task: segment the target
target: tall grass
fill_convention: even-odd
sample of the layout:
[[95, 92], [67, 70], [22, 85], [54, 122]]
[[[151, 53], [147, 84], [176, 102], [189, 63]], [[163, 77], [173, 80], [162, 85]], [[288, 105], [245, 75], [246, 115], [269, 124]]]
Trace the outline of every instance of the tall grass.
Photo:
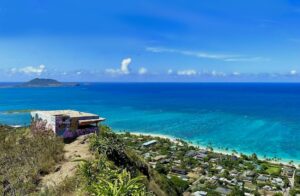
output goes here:
[[41, 176], [47, 174], [53, 170], [56, 163], [57, 163], [63, 159], [63, 148], [64, 144], [62, 140], [51, 134], [41, 134], [37, 133], [33, 134], [27, 129], [15, 129], [4, 126], [0, 126], [0, 195], [25, 195], [36, 191]]

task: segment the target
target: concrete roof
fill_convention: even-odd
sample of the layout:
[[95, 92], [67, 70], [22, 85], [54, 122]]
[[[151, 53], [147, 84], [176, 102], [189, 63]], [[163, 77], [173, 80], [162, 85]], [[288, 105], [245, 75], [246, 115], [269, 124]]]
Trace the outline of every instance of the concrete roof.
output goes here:
[[57, 116], [60, 115], [65, 115], [76, 118], [77, 117], [99, 117], [98, 115], [90, 113], [76, 111], [74, 110], [51, 110], [47, 111], [36, 111], [31, 113], [43, 113], [45, 115]]

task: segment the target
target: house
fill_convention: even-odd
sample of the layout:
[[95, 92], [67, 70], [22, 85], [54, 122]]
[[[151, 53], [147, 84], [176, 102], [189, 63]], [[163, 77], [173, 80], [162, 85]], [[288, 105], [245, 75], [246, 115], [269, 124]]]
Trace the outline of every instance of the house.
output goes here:
[[266, 185], [262, 187], [262, 189], [267, 191], [271, 191], [272, 189], [270, 186]]
[[188, 172], [184, 169], [177, 168], [173, 167], [171, 171], [172, 172], [177, 174], [186, 175], [187, 175]]
[[227, 195], [231, 193], [231, 190], [223, 187], [218, 187], [214, 190], [217, 192], [222, 195]]
[[195, 155], [194, 159], [195, 158], [199, 160], [202, 160], [206, 158], [207, 156], [207, 154], [202, 153], [197, 153], [199, 154]]
[[153, 145], [157, 143], [157, 140], [153, 140], [146, 142], [141, 145], [144, 147], [148, 147]]
[[291, 178], [292, 176], [293, 178], [294, 170], [296, 169], [289, 167], [286, 167], [282, 168], [282, 175], [284, 175]]
[[197, 153], [195, 150], [191, 150], [189, 151], [184, 155], [187, 157], [193, 157], [198, 154]]
[[251, 171], [252, 170], [248, 170], [244, 172], [244, 176], [249, 177], [254, 177], [255, 176], [255, 172]]
[[95, 114], [88, 113], [71, 110], [53, 110], [51, 111], [35, 111], [31, 112], [31, 126], [39, 131], [52, 131], [56, 134], [65, 138], [74, 138], [78, 136], [90, 133], [94, 133], [98, 131], [98, 124], [106, 119], [102, 118]]
[[191, 194], [193, 196], [206, 196], [207, 194], [207, 192], [203, 191], [197, 191]]
[[238, 159], [238, 157], [234, 155], [232, 155], [231, 158], [232, 161], [237, 161]]
[[274, 184], [278, 185], [282, 187], [284, 186], [284, 182], [281, 178], [277, 177], [278, 178], [273, 178], [271, 182]]
[[259, 175], [257, 178], [257, 182], [260, 183], [264, 183], [268, 181], [269, 179], [270, 178], [264, 175]]
[[159, 161], [159, 163], [164, 164], [170, 163], [171, 161], [171, 159], [163, 159]]
[[153, 158], [154, 161], [159, 161], [166, 158], [168, 156], [164, 155], [159, 155]]

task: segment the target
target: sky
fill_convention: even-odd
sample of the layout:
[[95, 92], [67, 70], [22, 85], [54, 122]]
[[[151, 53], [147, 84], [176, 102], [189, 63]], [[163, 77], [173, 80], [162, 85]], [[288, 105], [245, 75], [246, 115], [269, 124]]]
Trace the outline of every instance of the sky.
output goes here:
[[33, 78], [51, 78], [64, 81], [101, 82], [300, 82], [300, 0], [191, 0], [187, 1], [181, 0], [113, 0], [107, 1], [91, 0], [87, 1], [71, 0], [67, 1], [63, 0], [32, 0], [22, 1], [0, 0], [0, 82], [13, 82], [26, 81]]

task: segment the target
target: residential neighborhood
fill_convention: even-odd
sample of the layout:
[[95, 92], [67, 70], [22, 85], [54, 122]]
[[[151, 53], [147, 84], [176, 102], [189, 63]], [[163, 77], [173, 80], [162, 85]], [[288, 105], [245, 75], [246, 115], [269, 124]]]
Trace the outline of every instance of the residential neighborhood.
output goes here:
[[163, 174], [169, 179], [179, 181], [178, 186], [182, 186], [184, 190], [182, 195], [189, 196], [224, 195], [241, 195], [240, 192], [247, 196], [266, 195], [295, 195], [299, 196], [300, 192], [300, 170], [297, 170], [295, 166], [282, 164], [264, 160], [259, 160], [255, 154], [248, 156], [241, 154], [233, 153], [229, 155], [216, 152], [210, 147], [205, 149], [199, 148], [184, 141], [176, 139], [170, 139], [166, 138], [125, 133], [121, 135], [127, 145], [131, 147], [148, 162], [151, 167], [156, 169], [159, 173]]

